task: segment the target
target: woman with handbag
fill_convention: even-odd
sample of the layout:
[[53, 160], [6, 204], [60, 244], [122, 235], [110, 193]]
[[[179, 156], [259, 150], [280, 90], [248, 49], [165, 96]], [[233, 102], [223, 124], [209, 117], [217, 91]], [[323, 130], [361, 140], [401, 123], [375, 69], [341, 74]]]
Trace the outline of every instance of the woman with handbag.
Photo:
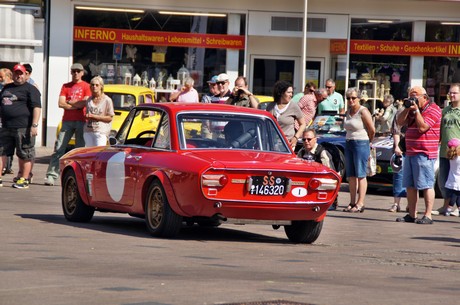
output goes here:
[[349, 184], [350, 203], [343, 211], [355, 213], [363, 213], [365, 206], [364, 200], [367, 190], [367, 168], [370, 155], [371, 143], [375, 134], [375, 128], [373, 123], [372, 116], [368, 109], [360, 104], [361, 96], [360, 92], [355, 86], [347, 90], [345, 95], [348, 107], [344, 122], [344, 127], [346, 131], [345, 160], [345, 166]]

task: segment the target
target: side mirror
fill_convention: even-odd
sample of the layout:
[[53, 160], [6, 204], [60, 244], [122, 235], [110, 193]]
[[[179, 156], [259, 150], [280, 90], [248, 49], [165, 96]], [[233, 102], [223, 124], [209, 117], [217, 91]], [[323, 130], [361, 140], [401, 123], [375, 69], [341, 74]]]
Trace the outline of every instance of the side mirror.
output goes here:
[[112, 146], [118, 144], [118, 142], [116, 138], [112, 136], [109, 137], [109, 142], [110, 146]]

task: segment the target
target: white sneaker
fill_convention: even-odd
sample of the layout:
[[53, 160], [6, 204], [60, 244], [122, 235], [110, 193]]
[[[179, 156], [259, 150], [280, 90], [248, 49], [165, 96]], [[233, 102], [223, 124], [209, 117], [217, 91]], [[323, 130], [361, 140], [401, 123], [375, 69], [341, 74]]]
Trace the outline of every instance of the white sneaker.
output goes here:
[[50, 186], [54, 186], [54, 180], [53, 178], [48, 176], [48, 177], [45, 178], [44, 184]]
[[460, 215], [459, 210], [457, 207], [456, 209], [451, 212], [450, 215], [450, 216], [454, 216], [459, 217], [459, 213]]
[[445, 213], [444, 209], [442, 208], [444, 207], [441, 207], [436, 210], [432, 210], [431, 213], [433, 215], [441, 215]]

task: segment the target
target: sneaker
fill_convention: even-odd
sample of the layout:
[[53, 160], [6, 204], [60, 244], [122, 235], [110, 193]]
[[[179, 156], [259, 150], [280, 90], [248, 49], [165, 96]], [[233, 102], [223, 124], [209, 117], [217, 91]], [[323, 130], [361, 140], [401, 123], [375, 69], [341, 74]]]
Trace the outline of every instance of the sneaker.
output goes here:
[[[29, 178], [28, 181], [29, 179], [29, 183], [30, 185], [33, 181], [33, 173], [31, 173], [29, 174]], [[16, 183], [20, 178], [21, 177], [17, 176], [13, 178], [13, 182]]]
[[459, 214], [459, 209], [454, 209], [456, 210], [452, 210], [452, 213], [451, 211], [450, 216], [454, 216], [459, 217], [460, 213]]
[[21, 177], [18, 181], [11, 186], [14, 188], [23, 189], [27, 189], [29, 186], [29, 180], [22, 177]]
[[0, 181], [0, 187], [3, 187], [3, 183], [1, 178]]
[[445, 216], [449, 216], [452, 212], [453, 211], [451, 207], [448, 207], [445, 212], [444, 214]]
[[445, 213], [445, 209], [444, 211], [443, 207], [441, 207], [436, 210], [432, 210], [431, 214], [434, 215], [444, 215]]
[[47, 176], [45, 179], [44, 184], [48, 186], [54, 186], [54, 180], [51, 176]]
[[415, 222], [417, 224], [433, 224], [433, 220], [425, 216], [424, 216], [420, 219], [416, 219]]

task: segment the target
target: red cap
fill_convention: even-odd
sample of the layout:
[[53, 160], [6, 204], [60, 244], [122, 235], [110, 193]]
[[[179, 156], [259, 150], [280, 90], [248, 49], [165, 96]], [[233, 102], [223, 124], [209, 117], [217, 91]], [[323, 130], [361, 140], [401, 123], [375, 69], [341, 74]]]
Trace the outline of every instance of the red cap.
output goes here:
[[16, 64], [13, 69], [13, 73], [14, 71], [18, 71], [18, 70], [22, 72], [22, 73], [26, 73], [26, 70], [24, 66], [20, 64]]

